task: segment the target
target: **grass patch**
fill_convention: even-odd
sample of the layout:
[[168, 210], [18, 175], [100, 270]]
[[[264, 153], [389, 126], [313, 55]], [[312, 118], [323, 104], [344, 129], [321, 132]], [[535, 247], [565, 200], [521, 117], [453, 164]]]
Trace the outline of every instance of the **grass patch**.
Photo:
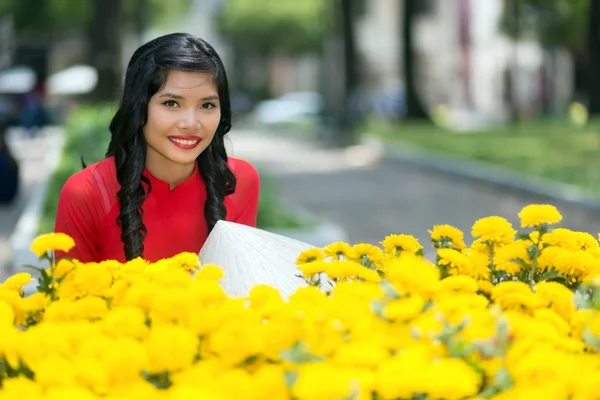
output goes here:
[[[110, 106], [86, 106], [80, 108], [71, 115], [67, 121], [65, 128], [66, 132], [65, 145], [58, 168], [52, 175], [44, 206], [44, 211], [39, 226], [39, 233], [53, 232], [59, 194], [64, 184], [70, 176], [82, 169], [80, 158], [83, 157], [87, 165], [92, 164], [103, 159], [110, 139], [110, 134], [108, 128], [110, 120], [114, 113], [114, 108]], [[260, 171], [261, 181], [261, 190], [257, 222], [258, 228], [269, 229], [291, 229], [307, 227], [307, 223], [301, 220], [280, 202], [278, 189], [276, 180], [265, 173]]]
[[600, 194], [600, 121], [592, 121], [586, 126], [579, 128], [564, 121], [545, 121], [524, 122], [516, 126], [501, 126], [486, 130], [463, 133], [451, 132], [436, 126], [425, 124], [394, 124], [371, 120], [366, 127], [368, 133], [391, 143], [396, 142], [408, 146], [427, 149], [462, 158], [486, 162], [512, 170], [564, 183], [573, 184]]

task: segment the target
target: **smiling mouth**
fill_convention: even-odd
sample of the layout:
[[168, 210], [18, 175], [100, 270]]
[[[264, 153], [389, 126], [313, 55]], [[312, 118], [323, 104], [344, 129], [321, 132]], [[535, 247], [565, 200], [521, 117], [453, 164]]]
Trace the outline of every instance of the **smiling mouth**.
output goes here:
[[201, 138], [195, 139], [187, 139], [171, 137], [167, 137], [173, 144], [179, 148], [187, 150], [194, 149], [202, 140]]
[[184, 145], [193, 145], [198, 143], [202, 140], [201, 139], [197, 139], [193, 140], [185, 139], [169, 138], [169, 140], [175, 143], [176, 143]]

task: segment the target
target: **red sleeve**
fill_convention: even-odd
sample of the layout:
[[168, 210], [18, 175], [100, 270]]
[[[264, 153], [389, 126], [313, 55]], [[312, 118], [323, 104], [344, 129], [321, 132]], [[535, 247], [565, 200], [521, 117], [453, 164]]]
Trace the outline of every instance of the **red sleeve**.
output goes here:
[[100, 262], [97, 230], [98, 226], [97, 211], [100, 204], [95, 204], [99, 200], [98, 191], [88, 173], [85, 169], [69, 178], [63, 187], [59, 197], [55, 226], [55, 232], [68, 234], [74, 239], [76, 246], [68, 253], [56, 252], [56, 258], [68, 257], [76, 259], [82, 262]]
[[249, 162], [239, 159], [234, 159], [230, 158], [230, 163], [237, 180], [235, 193], [232, 195], [235, 206], [233, 215], [230, 221], [250, 226], [256, 227], [260, 189], [260, 178], [256, 169]]

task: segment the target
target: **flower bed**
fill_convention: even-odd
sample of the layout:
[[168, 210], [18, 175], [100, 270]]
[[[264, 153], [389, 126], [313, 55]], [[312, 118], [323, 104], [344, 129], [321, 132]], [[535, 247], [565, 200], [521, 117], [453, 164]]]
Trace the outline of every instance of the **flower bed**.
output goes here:
[[[411, 235], [389, 235], [381, 245], [335, 243], [299, 254], [298, 265], [309, 285], [284, 300], [273, 287], [257, 286], [246, 299], [229, 298], [217, 284], [223, 272], [215, 265], [200, 266], [196, 255], [184, 254], [152, 264], [139, 259], [123, 264], [108, 261], [94, 265], [62, 260], [41, 271], [38, 293], [22, 298], [21, 289], [32, 277], [19, 272], [0, 286], [0, 398], [155, 399], [314, 399], [596, 399], [600, 374], [600, 247], [597, 239], [586, 233], [551, 227], [562, 219], [555, 207], [533, 204], [520, 212], [521, 224], [530, 231], [520, 235], [504, 218], [490, 217], [476, 221], [472, 229], [473, 243], [467, 248], [462, 232], [448, 225], [434, 226], [431, 232], [432, 244], [438, 249], [435, 263], [422, 258], [422, 245]], [[71, 238], [55, 234], [38, 237], [31, 248], [42, 259], [52, 261], [51, 250], [73, 247]], [[323, 289], [323, 272], [331, 283], [329, 291]]]

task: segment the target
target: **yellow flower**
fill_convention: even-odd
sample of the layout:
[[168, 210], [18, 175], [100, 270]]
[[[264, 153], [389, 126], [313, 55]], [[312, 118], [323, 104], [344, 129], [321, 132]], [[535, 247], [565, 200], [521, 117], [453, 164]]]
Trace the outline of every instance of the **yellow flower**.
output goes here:
[[136, 339], [141, 339], [146, 337], [149, 331], [149, 327], [146, 323], [147, 317], [143, 311], [134, 307], [119, 307], [109, 311], [100, 323], [101, 330], [108, 336], [121, 337], [130, 337]]
[[198, 254], [190, 252], [182, 252], [167, 260], [165, 260], [168, 264], [176, 267], [181, 268], [185, 271], [189, 272], [196, 271], [201, 265]]
[[385, 255], [393, 255], [397, 256], [404, 251], [415, 254], [422, 250], [423, 246], [419, 242], [414, 236], [405, 234], [393, 234], [387, 236], [381, 243], [383, 247]]
[[490, 216], [477, 220], [472, 227], [472, 236], [479, 238], [483, 241], [502, 245], [511, 242], [516, 234], [516, 230], [514, 230], [511, 223], [504, 218], [497, 216]]
[[73, 300], [90, 295], [91, 296], [103, 296], [107, 294], [112, 284], [113, 279], [111, 273], [106, 269], [105, 265], [94, 263], [77, 266], [74, 270], [67, 274], [58, 286], [58, 294], [60, 298]]
[[57, 251], [68, 252], [75, 246], [74, 240], [69, 236], [65, 234], [61, 233], [51, 233], [49, 234], [44, 234], [39, 236], [32, 242], [31, 247], [31, 251], [39, 257], [49, 252]]
[[533, 293], [528, 285], [523, 282], [517, 281], [506, 281], [500, 283], [493, 288], [491, 296], [493, 301], [504, 309], [520, 309], [531, 310], [540, 307], [541, 305], [539, 298]]
[[325, 261], [314, 261], [316, 262], [311, 262], [299, 265], [298, 268], [303, 274], [304, 278], [309, 278], [317, 274], [323, 273], [327, 270], [329, 263]]
[[477, 282], [479, 291], [485, 294], [491, 294], [494, 286], [493, 283], [488, 280], [478, 280]]
[[440, 225], [434, 225], [432, 230], [427, 231], [430, 233], [432, 242], [433, 242], [435, 247], [462, 249], [464, 249], [466, 246], [464, 242], [464, 233], [456, 227], [445, 224]]
[[518, 240], [500, 247], [495, 251], [494, 258], [493, 257], [496, 270], [505, 272], [508, 274], [514, 275], [522, 271], [531, 261], [529, 257], [528, 250], [531, 245], [531, 243], [525, 240]]
[[333, 357], [333, 361], [337, 364], [343, 367], [357, 367], [374, 368], [376, 367], [385, 360], [390, 357], [389, 351], [380, 343], [373, 341], [359, 341], [355, 342], [345, 343], [337, 349]]
[[420, 295], [412, 295], [411, 296], [393, 300], [386, 305], [383, 311], [383, 316], [388, 320], [405, 322], [411, 320], [420, 314], [424, 309], [426, 302]]
[[[349, 371], [332, 364], [324, 363], [316, 363], [318, 364], [308, 365], [301, 369], [299, 376], [292, 389], [295, 398], [299, 400], [332, 400], [348, 398], [360, 390], [359, 384], [353, 377]], [[322, 382], [327, 382], [326, 386]]]
[[318, 248], [311, 248], [304, 251], [298, 256], [296, 260], [296, 264], [299, 265], [316, 261], [319, 261], [323, 260], [323, 253], [322, 249]]
[[343, 242], [336, 242], [325, 246], [322, 250], [324, 257], [331, 257], [334, 259], [338, 259], [344, 257], [348, 259], [356, 258], [351, 245], [347, 243]]
[[190, 366], [196, 357], [198, 350], [198, 340], [194, 334], [180, 326], [176, 326], [162, 325], [153, 327], [145, 343], [149, 360], [148, 371], [151, 373], [161, 373], [167, 371], [177, 371]]
[[431, 398], [453, 400], [463, 399], [477, 394], [482, 380], [481, 376], [464, 360], [456, 358], [442, 358], [437, 360], [428, 368], [426, 373], [428, 377], [429, 385], [426, 392]]
[[550, 225], [558, 223], [562, 220], [562, 216], [554, 206], [545, 204], [533, 204], [526, 206], [520, 211], [518, 215], [520, 218], [522, 228], [529, 227], [534, 228], [538, 228], [544, 225]]
[[199, 269], [195, 274], [196, 279], [204, 279], [218, 281], [224, 277], [223, 270], [218, 266], [210, 264], [206, 264]]
[[478, 283], [474, 278], [467, 276], [451, 276], [441, 280], [440, 283], [440, 291], [461, 292], [470, 293], [474, 293], [478, 291], [479, 287]]
[[352, 248], [353, 256], [351, 259], [359, 263], [361, 262], [363, 257], [368, 258], [372, 263], [376, 263], [380, 261], [383, 257], [383, 253], [382, 249], [374, 245], [365, 243], [355, 244]]
[[5, 289], [15, 291], [21, 294], [24, 286], [32, 282], [31, 274], [25, 272], [21, 272], [13, 275], [4, 281], [4, 283], [0, 284], [0, 289]]
[[13, 328], [15, 319], [15, 314], [12, 306], [5, 301], [0, 299], [0, 332], [2, 332], [4, 328]]

